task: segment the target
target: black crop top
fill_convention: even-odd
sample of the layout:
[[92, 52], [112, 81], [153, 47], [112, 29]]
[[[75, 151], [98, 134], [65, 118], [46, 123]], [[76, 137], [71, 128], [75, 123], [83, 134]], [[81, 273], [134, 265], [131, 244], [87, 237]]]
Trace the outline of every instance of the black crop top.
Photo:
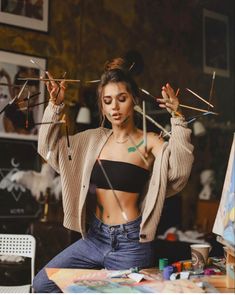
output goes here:
[[[113, 189], [126, 192], [141, 193], [141, 192], [149, 177], [149, 171], [143, 168], [130, 163], [118, 161], [106, 160], [100, 160], [101, 163], [108, 178], [112, 185]], [[98, 161], [96, 161], [91, 174], [91, 184], [95, 185], [98, 188], [107, 189], [111, 189], [106, 178], [102, 169]]]

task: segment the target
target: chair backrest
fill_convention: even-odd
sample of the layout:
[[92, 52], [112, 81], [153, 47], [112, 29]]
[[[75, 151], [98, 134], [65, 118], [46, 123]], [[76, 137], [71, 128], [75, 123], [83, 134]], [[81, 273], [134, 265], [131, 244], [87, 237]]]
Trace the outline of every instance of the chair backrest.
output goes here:
[[35, 273], [35, 260], [36, 242], [35, 238], [31, 235], [23, 234], [0, 234], [0, 255], [13, 255], [27, 257], [31, 258], [31, 286], [33, 281], [33, 280]]

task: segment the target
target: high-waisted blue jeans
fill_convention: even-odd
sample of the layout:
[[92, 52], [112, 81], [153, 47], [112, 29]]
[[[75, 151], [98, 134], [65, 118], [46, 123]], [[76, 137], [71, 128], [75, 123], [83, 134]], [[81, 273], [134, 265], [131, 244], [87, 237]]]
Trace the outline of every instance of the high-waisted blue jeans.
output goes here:
[[133, 221], [124, 224], [111, 226], [103, 223], [98, 219], [94, 217], [90, 226], [87, 236], [84, 240], [81, 239], [71, 245], [55, 257], [35, 276], [33, 284], [34, 292], [41, 293], [50, 293], [61, 292], [61, 290], [50, 280], [48, 278], [45, 271], [45, 267], [52, 268], [73, 268], [96, 269], [106, 268], [112, 270], [128, 269], [132, 267], [140, 267], [142, 268], [155, 266], [156, 253], [154, 253], [154, 242], [140, 243], [139, 240], [139, 232], [141, 220], [141, 216]]

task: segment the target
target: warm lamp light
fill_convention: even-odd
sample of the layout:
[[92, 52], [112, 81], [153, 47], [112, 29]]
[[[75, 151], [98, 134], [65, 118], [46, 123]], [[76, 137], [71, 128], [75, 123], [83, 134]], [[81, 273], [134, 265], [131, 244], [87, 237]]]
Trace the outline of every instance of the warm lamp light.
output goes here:
[[193, 125], [194, 136], [195, 135], [197, 137], [204, 136], [206, 134], [206, 130], [203, 124], [199, 121], [195, 121]]
[[91, 122], [91, 116], [90, 109], [88, 107], [84, 106], [82, 106], [79, 110], [79, 111], [76, 118], [76, 123], [86, 124], [90, 124]]

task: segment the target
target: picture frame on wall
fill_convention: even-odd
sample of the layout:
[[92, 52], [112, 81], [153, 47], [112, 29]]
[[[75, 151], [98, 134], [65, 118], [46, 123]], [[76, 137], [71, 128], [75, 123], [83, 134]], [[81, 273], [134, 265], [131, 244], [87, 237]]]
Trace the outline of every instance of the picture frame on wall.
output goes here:
[[229, 20], [228, 16], [215, 12], [203, 8], [203, 69], [204, 73], [208, 74], [212, 74], [216, 71], [216, 75], [224, 77], [230, 77], [230, 61], [229, 38]]
[[32, 220], [40, 217], [41, 209], [41, 205], [33, 195], [26, 185], [23, 185], [12, 180], [13, 175], [27, 171], [29, 177], [33, 175], [33, 172], [40, 172], [41, 168], [41, 160], [40, 156], [37, 152], [37, 141], [32, 139], [28, 140], [19, 138], [5, 138], [0, 136], [0, 145], [1, 149], [0, 158], [0, 223], [2, 224], [6, 221], [15, 221], [23, 218]]
[[48, 32], [48, 27], [49, 5], [49, 0], [34, 1], [12, 0], [0, 0], [0, 22], [3, 23], [19, 27], [31, 29], [44, 32]]
[[[44, 74], [42, 69], [46, 69], [46, 64], [47, 62], [45, 58], [28, 55], [19, 53], [0, 50], [0, 130], [0, 137], [6, 137], [32, 139], [37, 139], [38, 130], [41, 122], [45, 105], [44, 103], [40, 104], [40, 103], [45, 101], [45, 87], [43, 82], [38, 80], [29, 80], [23, 92], [17, 101], [10, 103], [13, 99], [20, 91], [25, 81], [20, 79], [29, 77], [38, 79]], [[30, 61], [32, 59], [40, 65], [40, 69]]]

